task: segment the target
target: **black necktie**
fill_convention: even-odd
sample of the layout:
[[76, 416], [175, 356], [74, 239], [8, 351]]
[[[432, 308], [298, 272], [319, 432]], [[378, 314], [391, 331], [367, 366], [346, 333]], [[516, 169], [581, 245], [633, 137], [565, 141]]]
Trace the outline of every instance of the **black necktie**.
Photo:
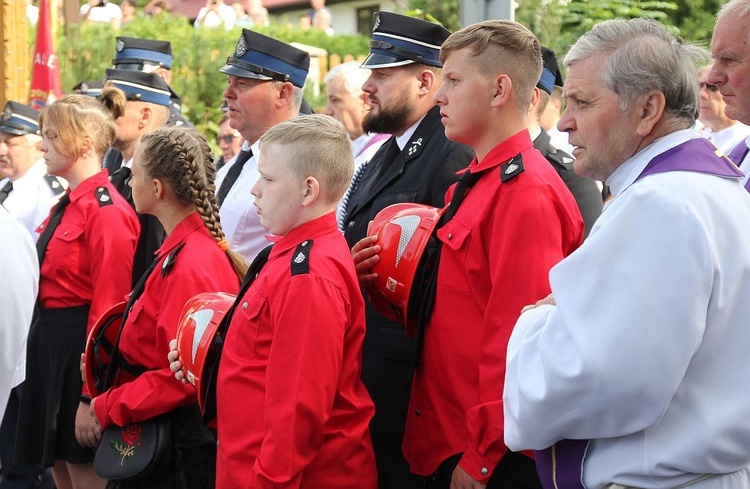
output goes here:
[[132, 175], [131, 168], [124, 166], [116, 170], [110, 177], [110, 181], [122, 196], [132, 204], [132, 190], [129, 186], [128, 183]]
[[247, 151], [243, 150], [239, 153], [236, 160], [228, 171], [221, 185], [217, 194], [217, 203], [220, 207], [234, 184], [238, 178], [242, 170], [244, 165], [253, 155], [252, 150], [248, 149]]
[[401, 151], [397, 143], [395, 136], [392, 136], [385, 145], [386, 147], [384, 157], [379, 160], [378, 165], [375, 169], [376, 171], [373, 182], [380, 180], [387, 170], [397, 158]]
[[69, 193], [66, 193], [59, 201], [52, 211], [51, 215], [36, 244], [39, 260], [40, 269], [44, 258], [47, 246], [56, 228], [61, 222], [65, 208], [70, 203], [70, 197]]
[[[363, 195], [367, 196], [398, 156], [401, 151], [396, 141], [396, 137], [393, 136], [382, 146], [369, 162], [366, 169], [362, 174], [358, 183], [357, 187], [350, 192], [346, 205], [347, 210], [354, 207], [352, 205], [356, 200], [356, 196]], [[342, 213], [343, 218], [342, 227], [348, 217], [346, 213]]]
[[13, 189], [13, 185], [12, 181], [8, 181], [5, 186], [4, 185], [2, 189], [0, 189], [0, 205], [2, 205], [8, 197], [10, 193]]
[[474, 186], [481, 176], [483, 172], [472, 172], [467, 169], [460, 177], [455, 188], [451, 201], [448, 208], [440, 221], [444, 224], [449, 221], [455, 214], [469, 189]]

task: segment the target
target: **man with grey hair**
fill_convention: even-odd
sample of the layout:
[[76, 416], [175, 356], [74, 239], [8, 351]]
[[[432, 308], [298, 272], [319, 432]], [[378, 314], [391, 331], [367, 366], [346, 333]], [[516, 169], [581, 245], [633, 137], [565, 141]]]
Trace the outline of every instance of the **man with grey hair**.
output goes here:
[[327, 74], [325, 78], [327, 103], [324, 109], [324, 113], [340, 121], [346, 129], [352, 142], [352, 147], [355, 158], [355, 171], [349, 187], [336, 211], [339, 222], [339, 227], [343, 229], [343, 218], [349, 198], [358, 186], [370, 160], [377, 151], [390, 136], [389, 134], [365, 132], [362, 126], [362, 122], [369, 109], [369, 97], [361, 88], [370, 75], [370, 69], [361, 68], [359, 62], [346, 62], [333, 67]]
[[569, 69], [565, 89], [567, 108], [558, 126], [569, 133], [579, 174], [605, 181], [614, 195], [581, 247], [550, 271], [551, 296], [525, 308], [515, 326], [508, 346], [504, 397], [505, 442], [512, 450], [537, 449], [536, 464], [544, 487], [586, 488], [731, 488], [750, 487], [750, 393], [732, 373], [750, 370], [750, 331], [746, 325], [750, 312], [750, 232], [750, 197], [740, 184], [741, 172], [709, 142], [690, 131], [698, 112], [698, 87], [695, 63], [703, 50], [680, 43], [655, 21], [637, 19], [604, 21], [578, 40], [564, 60]]
[[[706, 83], [717, 86], [726, 104], [725, 113], [727, 117], [737, 120], [746, 125], [750, 125], [750, 61], [750, 45], [747, 32], [750, 25], [750, 0], [732, 0], [723, 6], [718, 14], [712, 40], [711, 47], [715, 60], [706, 78]], [[750, 192], [750, 153], [747, 140], [739, 142], [728, 155], [746, 175], [743, 180], [744, 187]]]

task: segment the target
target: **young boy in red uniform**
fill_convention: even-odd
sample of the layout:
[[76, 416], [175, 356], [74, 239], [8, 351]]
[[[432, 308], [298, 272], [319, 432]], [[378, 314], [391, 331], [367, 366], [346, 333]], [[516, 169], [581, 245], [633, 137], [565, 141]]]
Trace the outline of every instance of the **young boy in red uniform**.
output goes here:
[[338, 228], [334, 211], [353, 174], [353, 157], [348, 136], [342, 124], [325, 115], [309, 115], [276, 125], [260, 138], [259, 179], [252, 189], [261, 223], [275, 242], [268, 261], [237, 307], [229, 326], [219, 366], [216, 392], [218, 441], [216, 489], [257, 488], [351, 488], [374, 489], [378, 483], [368, 425], [375, 409], [360, 377], [362, 343], [365, 332], [363, 300], [346, 242]]

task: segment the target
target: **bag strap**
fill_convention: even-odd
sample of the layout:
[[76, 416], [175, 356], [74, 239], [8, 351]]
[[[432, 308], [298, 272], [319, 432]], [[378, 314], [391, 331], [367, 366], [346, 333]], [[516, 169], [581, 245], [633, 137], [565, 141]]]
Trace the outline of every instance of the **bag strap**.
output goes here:
[[204, 366], [204, 370], [208, 373], [206, 387], [206, 398], [204, 404], [203, 421], [206, 425], [216, 417], [216, 376], [223, 348], [224, 340], [235, 311], [242, 300], [247, 291], [253, 283], [268, 260], [274, 244], [270, 244], [258, 253], [248, 269], [241, 285], [240, 291], [236, 297], [235, 301], [220, 323], [212, 340], [212, 348], [215, 352], [215, 356], [211, 365]]
[[[161, 257], [157, 257], [141, 277], [131, 293], [127, 302], [118, 333], [112, 350], [111, 359], [107, 371], [102, 391], [102, 393], [114, 385], [116, 376], [121, 368], [137, 376], [144, 372], [145, 368], [130, 365], [122, 356], [120, 352], [119, 345], [121, 335], [130, 311], [135, 303], [142, 295], [145, 289], [145, 283], [160, 261]], [[165, 276], [172, 267], [177, 255], [186, 244], [182, 242], [162, 261], [162, 275]]]

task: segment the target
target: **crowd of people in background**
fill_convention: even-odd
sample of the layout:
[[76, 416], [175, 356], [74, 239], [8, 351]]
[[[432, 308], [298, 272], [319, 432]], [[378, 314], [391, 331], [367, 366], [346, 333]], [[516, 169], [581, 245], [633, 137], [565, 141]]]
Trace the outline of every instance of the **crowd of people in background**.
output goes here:
[[[269, 22], [261, 1], [208, 0], [195, 19], [195, 28], [243, 28], [220, 71], [227, 76], [215, 147], [180, 114], [181, 99], [171, 86], [173, 63], [170, 41], [117, 36], [111, 69], [37, 112], [19, 101], [8, 101], [0, 117], [0, 305], [1, 489], [32, 487], [59, 488], [306, 488], [553, 489], [750, 488], [750, 395], [740, 386], [750, 367], [750, 232], [750, 99], [747, 34], [750, 0], [732, 0], [719, 11], [710, 52], [681, 42], [653, 19], [610, 20], [594, 26], [561, 58], [521, 24], [503, 19], [477, 22], [452, 33], [439, 24], [391, 12], [378, 11], [367, 58], [333, 67], [325, 77], [326, 105], [313, 111], [302, 94], [311, 64], [308, 52], [250, 29]], [[104, 431], [161, 417], [171, 420], [170, 456], [158, 471], [133, 479], [102, 479], [93, 464]], [[84, 380], [93, 367], [81, 358], [89, 337], [114, 310], [121, 316], [110, 375], [95, 389]], [[90, 0], [81, 7], [81, 19], [121, 26], [138, 15], [133, 1]], [[323, 0], [313, 0], [305, 22], [332, 34], [331, 13]], [[143, 10], [169, 10], [168, 0], [153, 0]], [[212, 360], [194, 365], [209, 346]], [[392, 299], [403, 286], [408, 302]]]

